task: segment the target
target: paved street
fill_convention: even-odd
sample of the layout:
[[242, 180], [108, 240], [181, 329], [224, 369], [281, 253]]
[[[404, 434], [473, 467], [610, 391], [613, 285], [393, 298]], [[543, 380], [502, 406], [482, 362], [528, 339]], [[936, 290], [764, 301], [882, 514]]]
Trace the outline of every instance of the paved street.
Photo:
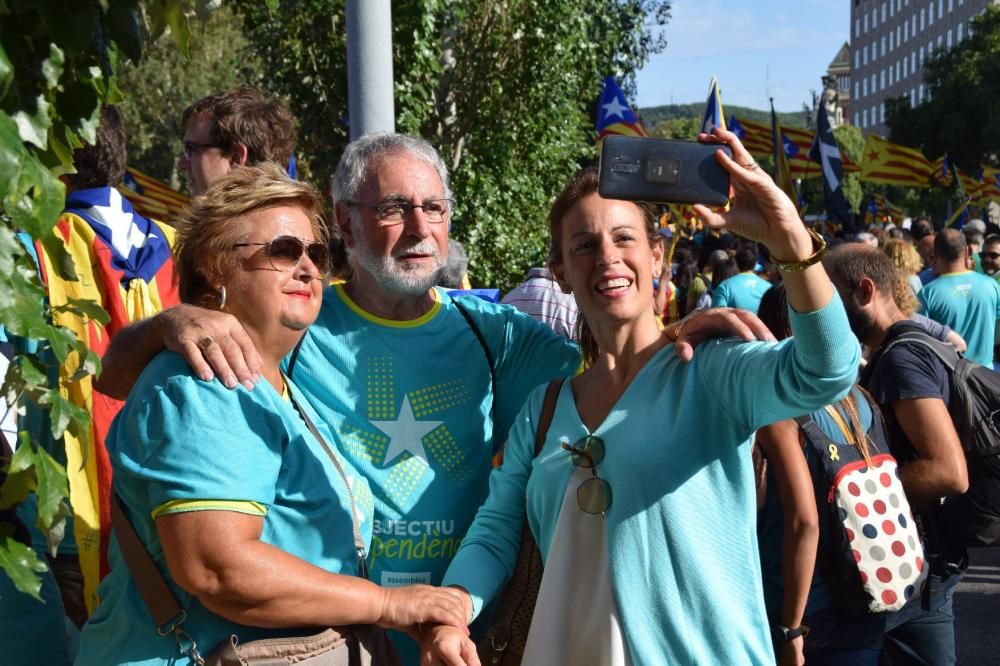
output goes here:
[[962, 582], [957, 589], [954, 603], [956, 619], [958, 662], [960, 666], [994, 666], [1000, 663], [1000, 548], [974, 550], [970, 554], [970, 566]]

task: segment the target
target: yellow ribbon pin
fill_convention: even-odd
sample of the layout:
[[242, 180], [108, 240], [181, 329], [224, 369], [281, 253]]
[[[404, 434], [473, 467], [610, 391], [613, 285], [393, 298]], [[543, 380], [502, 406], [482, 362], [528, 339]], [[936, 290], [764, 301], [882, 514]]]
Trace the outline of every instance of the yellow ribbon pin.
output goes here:
[[838, 461], [839, 459], [838, 447], [834, 444], [830, 444], [828, 447], [829, 454], [832, 461]]

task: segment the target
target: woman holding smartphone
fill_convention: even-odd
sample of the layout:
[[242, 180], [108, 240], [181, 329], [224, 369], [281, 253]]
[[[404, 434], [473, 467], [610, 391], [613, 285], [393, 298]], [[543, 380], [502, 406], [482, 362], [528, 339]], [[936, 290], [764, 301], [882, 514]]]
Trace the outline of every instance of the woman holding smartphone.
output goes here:
[[[582, 315], [582, 345], [589, 364], [585, 372], [562, 385], [541, 453], [532, 455], [545, 387], [534, 392], [511, 429], [504, 462], [491, 476], [491, 491], [445, 577], [445, 583], [465, 589], [469, 614], [476, 615], [496, 596], [513, 569], [525, 516], [543, 555], [545, 567], [523, 664], [773, 663], [773, 656], [764, 606], [755, 528], [755, 491], [750, 449], [753, 432], [762, 425], [812, 411], [845, 395], [856, 375], [860, 354], [842, 306], [820, 262], [825, 244], [803, 226], [795, 207], [729, 131], [716, 130], [698, 140], [729, 144], [733, 158], [719, 150], [716, 157], [731, 176], [735, 196], [729, 211], [721, 214], [699, 205], [695, 209], [707, 224], [730, 230], [766, 245], [784, 274], [795, 337], [777, 344], [720, 339], [700, 346], [690, 364], [679, 363], [660, 333], [651, 307], [652, 276], [659, 273], [664, 251], [652, 211], [640, 204], [601, 198], [595, 170], [576, 175], [557, 199], [550, 214], [550, 267], [563, 289], [575, 295]], [[474, 648], [462, 632], [440, 625], [425, 632], [425, 658], [447, 664], [479, 664]]]

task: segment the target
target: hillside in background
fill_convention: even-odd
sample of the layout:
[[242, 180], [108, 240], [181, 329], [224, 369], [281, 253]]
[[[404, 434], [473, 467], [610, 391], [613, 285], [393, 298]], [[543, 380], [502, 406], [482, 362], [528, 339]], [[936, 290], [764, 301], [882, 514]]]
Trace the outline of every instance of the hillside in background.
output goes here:
[[[660, 122], [665, 120], [694, 118], [701, 119], [705, 110], [705, 103], [695, 103], [691, 104], [673, 104], [639, 109], [638, 113], [647, 128], [653, 128]], [[724, 105], [727, 120], [733, 115], [752, 121], [770, 125], [770, 112], [766, 110], [759, 110], [738, 106]], [[781, 126], [806, 128], [806, 117], [802, 111], [796, 112], [777, 112]]]

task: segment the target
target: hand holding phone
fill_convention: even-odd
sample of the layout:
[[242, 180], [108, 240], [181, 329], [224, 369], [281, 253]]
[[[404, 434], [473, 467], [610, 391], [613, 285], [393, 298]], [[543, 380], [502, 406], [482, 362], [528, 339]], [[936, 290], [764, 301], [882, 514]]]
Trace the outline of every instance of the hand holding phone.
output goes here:
[[599, 192], [601, 197], [658, 203], [702, 204], [718, 207], [728, 204], [730, 189], [730, 175], [716, 159], [716, 151], [721, 148], [731, 157], [733, 151], [726, 145], [644, 137], [608, 136], [603, 141], [599, 173]]

